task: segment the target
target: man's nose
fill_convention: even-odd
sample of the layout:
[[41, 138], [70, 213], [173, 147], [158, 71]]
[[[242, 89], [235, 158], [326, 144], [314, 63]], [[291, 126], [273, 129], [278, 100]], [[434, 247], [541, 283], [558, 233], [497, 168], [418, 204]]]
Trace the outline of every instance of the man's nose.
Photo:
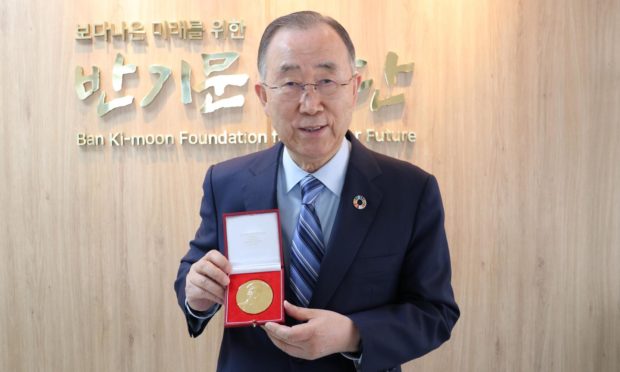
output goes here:
[[300, 112], [305, 114], [312, 115], [323, 111], [323, 106], [321, 96], [313, 85], [307, 85], [304, 90], [300, 99]]

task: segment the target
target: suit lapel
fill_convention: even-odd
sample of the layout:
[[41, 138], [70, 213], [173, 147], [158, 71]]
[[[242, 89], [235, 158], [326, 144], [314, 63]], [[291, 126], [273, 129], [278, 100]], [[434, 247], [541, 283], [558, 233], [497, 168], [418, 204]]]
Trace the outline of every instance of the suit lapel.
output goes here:
[[[318, 281], [313, 294], [309, 307], [316, 308], [325, 308], [342, 280], [364, 240], [380, 206], [382, 195], [381, 191], [373, 184], [372, 179], [382, 173], [376, 161], [369, 151], [365, 148], [349, 133], [347, 136], [352, 144], [352, 150], [336, 218], [328, 248], [322, 262]], [[368, 202], [366, 208], [360, 210], [354, 207], [353, 198], [358, 195], [364, 196]]]
[[277, 208], [277, 198], [276, 189], [277, 181], [278, 161], [283, 147], [280, 142], [257, 157], [255, 163], [248, 169], [249, 173], [249, 177], [243, 187], [244, 204], [247, 211], [273, 209]]

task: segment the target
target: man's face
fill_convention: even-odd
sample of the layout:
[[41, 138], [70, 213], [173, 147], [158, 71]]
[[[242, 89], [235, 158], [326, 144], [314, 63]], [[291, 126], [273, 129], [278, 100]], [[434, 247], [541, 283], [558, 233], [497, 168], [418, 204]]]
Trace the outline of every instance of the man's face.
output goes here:
[[281, 28], [274, 36], [266, 52], [264, 83], [270, 86], [281, 86], [287, 82], [314, 83], [327, 79], [340, 83], [350, 82], [350, 84], [337, 87], [333, 94], [323, 95], [310, 86], [306, 86], [306, 91], [297, 97], [284, 94], [281, 89], [270, 89], [260, 84], [256, 84], [255, 89], [273, 126], [295, 162], [306, 171], [312, 172], [324, 165], [337, 151], [350, 124], [353, 110], [361, 77], [354, 74], [345, 45], [336, 32], [326, 24], [319, 24], [306, 30]]

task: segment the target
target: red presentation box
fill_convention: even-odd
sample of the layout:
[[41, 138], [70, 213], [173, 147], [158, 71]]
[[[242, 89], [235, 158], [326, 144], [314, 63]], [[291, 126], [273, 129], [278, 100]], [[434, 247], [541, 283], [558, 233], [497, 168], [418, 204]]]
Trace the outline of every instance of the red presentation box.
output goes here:
[[279, 210], [262, 210], [257, 211], [223, 214], [225, 241], [225, 253], [232, 267], [230, 277], [230, 283], [227, 289], [225, 299], [225, 327], [255, 326], [270, 322], [282, 323], [284, 319], [283, 301], [284, 297], [282, 248]]

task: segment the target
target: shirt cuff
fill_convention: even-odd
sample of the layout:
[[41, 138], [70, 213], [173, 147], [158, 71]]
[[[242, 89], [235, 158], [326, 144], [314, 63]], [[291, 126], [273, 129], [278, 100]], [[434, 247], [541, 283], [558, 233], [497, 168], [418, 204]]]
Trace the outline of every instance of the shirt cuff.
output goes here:
[[189, 314], [195, 318], [198, 319], [203, 320], [207, 320], [214, 316], [216, 312], [220, 309], [221, 305], [216, 303], [209, 309], [205, 311], [198, 311], [191, 309], [191, 308], [188, 303], [187, 299], [185, 299], [185, 307]]

